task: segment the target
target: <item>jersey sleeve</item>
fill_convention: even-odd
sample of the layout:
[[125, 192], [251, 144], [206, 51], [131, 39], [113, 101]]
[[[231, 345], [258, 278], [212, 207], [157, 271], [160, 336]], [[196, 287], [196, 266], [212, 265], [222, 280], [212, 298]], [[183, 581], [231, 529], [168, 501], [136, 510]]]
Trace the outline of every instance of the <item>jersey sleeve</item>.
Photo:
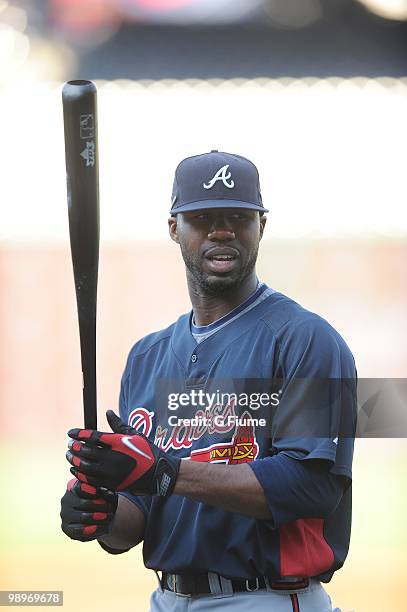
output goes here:
[[248, 464], [253, 471], [264, 490], [265, 496], [272, 515], [270, 522], [273, 528], [279, 528], [282, 524], [306, 518], [325, 518], [332, 514], [340, 502], [346, 485], [344, 481], [330, 472], [326, 461], [317, 460], [306, 462], [298, 461], [282, 452], [276, 455], [257, 460]]
[[302, 461], [313, 459], [325, 459], [331, 463], [331, 472], [351, 478], [351, 471], [357, 410], [356, 387], [356, 370], [353, 356], [341, 336], [323, 319], [317, 318], [304, 321], [292, 329], [281, 345], [279, 359], [279, 385], [280, 401], [272, 418], [272, 454], [283, 452], [288, 456]]

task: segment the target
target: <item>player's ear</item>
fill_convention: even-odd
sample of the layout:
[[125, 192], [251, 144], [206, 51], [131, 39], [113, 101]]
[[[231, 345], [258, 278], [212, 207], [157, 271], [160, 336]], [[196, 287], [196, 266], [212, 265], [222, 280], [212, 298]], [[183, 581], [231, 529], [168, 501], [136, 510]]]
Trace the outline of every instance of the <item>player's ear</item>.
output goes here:
[[177, 216], [171, 216], [168, 220], [169, 234], [172, 240], [178, 244], [179, 244], [179, 240], [177, 230]]
[[261, 214], [260, 217], [260, 240], [262, 239], [265, 226], [267, 221], [267, 217], [263, 214]]

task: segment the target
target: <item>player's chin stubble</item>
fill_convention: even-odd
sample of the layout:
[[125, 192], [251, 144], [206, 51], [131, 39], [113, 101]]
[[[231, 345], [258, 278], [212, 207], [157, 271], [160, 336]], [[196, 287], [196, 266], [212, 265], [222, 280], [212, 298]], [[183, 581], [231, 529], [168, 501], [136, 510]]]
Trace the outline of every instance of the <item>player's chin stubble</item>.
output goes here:
[[223, 276], [209, 275], [202, 270], [202, 258], [187, 251], [184, 245], [180, 242], [181, 253], [187, 269], [200, 290], [204, 294], [212, 297], [223, 295], [238, 288], [254, 269], [257, 259], [259, 245], [249, 251], [245, 260], [238, 271], [228, 276]]

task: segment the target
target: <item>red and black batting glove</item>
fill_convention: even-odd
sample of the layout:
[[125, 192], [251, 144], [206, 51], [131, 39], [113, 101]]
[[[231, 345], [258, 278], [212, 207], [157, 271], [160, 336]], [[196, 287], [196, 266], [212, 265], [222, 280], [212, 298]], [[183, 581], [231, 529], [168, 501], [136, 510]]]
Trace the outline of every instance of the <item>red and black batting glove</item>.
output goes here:
[[71, 429], [67, 434], [73, 439], [69, 444], [69, 449], [66, 454], [67, 459], [72, 466], [71, 473], [82, 482], [97, 486], [103, 486], [109, 489], [119, 491], [127, 491], [134, 494], [142, 494], [159, 495], [165, 497], [169, 496], [173, 491], [180, 467], [180, 459], [174, 457], [163, 451], [150, 441], [147, 437], [130, 427], [125, 425], [113, 411], [109, 410], [106, 414], [110, 426], [115, 433], [105, 433], [93, 430]]
[[74, 478], [68, 482], [67, 489], [64, 495], [61, 499], [61, 510], [60, 515], [62, 520], [61, 527], [63, 532], [72, 539], [82, 541], [92, 541], [103, 535], [109, 533], [118, 503], [118, 497], [116, 493], [105, 488], [97, 488]]

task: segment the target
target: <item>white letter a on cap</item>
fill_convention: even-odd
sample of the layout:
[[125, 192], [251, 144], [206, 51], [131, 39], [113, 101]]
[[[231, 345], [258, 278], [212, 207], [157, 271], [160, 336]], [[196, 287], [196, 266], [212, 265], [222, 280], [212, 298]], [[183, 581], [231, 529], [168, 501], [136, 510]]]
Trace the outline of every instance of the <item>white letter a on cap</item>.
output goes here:
[[228, 167], [229, 169], [229, 163], [218, 170], [214, 176], [209, 182], [208, 184], [203, 183], [203, 187], [206, 189], [211, 189], [218, 180], [222, 181], [225, 186], [229, 188], [234, 188], [234, 182], [231, 178], [231, 174], [230, 170], [227, 174]]

